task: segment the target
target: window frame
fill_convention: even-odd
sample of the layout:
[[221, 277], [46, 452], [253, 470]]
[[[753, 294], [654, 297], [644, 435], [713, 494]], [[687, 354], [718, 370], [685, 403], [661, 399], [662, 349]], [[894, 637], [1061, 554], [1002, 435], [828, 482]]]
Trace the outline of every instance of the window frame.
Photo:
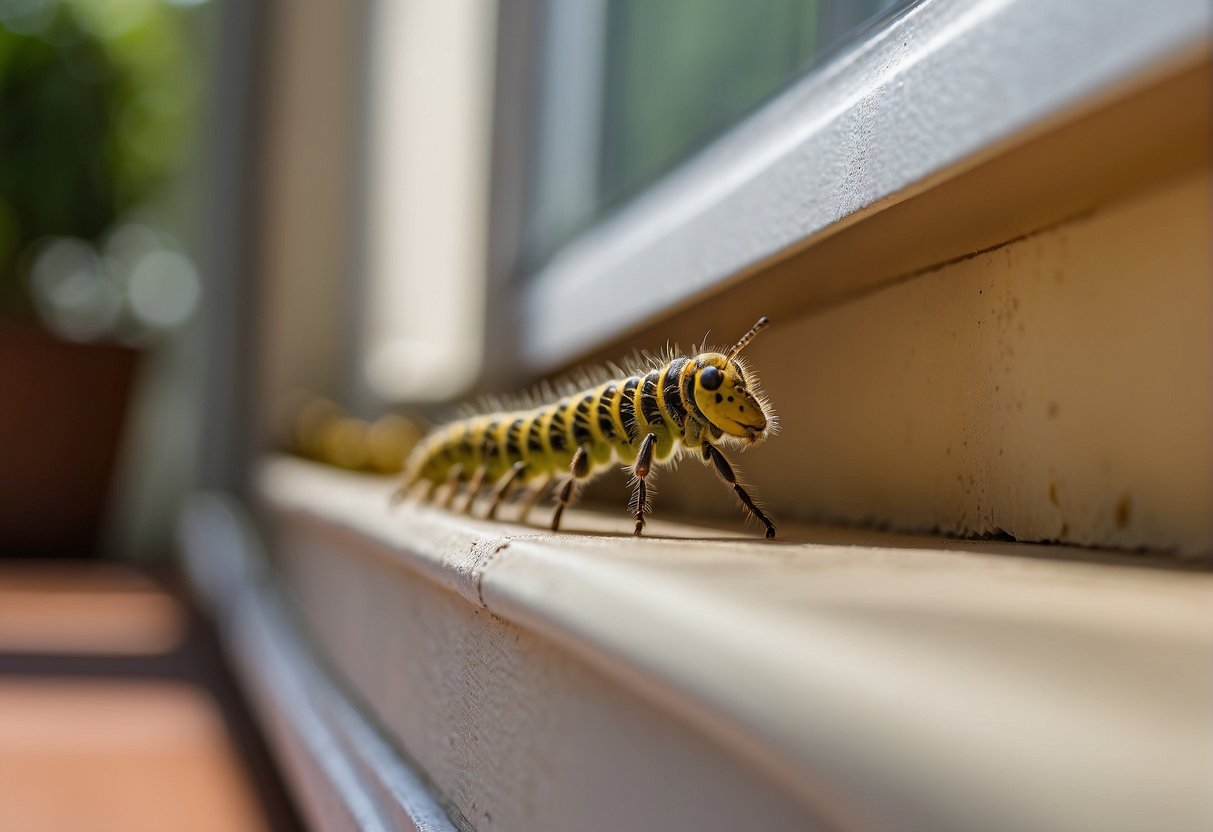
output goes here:
[[[1072, 116], [1146, 84], [1206, 47], [1211, 13], [1202, 0], [1163, 0], [1148, 7], [1130, 0], [1063, 5], [1046, 0], [927, 0], [902, 10], [865, 40], [805, 77], [617, 211], [564, 245], [540, 268], [531, 272], [519, 258], [506, 270], [515, 294], [507, 339], [515, 376], [527, 377], [550, 373], [836, 232], [1052, 128], [1062, 114]], [[498, 100], [498, 113], [512, 109], [508, 101]], [[528, 162], [533, 173], [542, 163], [532, 156]]]

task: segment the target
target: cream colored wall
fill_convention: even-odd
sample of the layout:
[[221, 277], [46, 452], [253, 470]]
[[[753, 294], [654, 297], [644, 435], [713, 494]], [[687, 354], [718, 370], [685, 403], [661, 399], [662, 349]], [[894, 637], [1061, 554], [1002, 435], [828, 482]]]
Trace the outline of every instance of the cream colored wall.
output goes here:
[[[786, 434], [755, 454], [747, 466], [768, 501], [780, 515], [883, 522], [898, 528], [968, 535], [1005, 532], [1024, 540], [1057, 540], [1086, 545], [1207, 552], [1213, 549], [1213, 257], [1213, 197], [1207, 170], [1092, 214], [836, 307], [773, 328], [751, 355], [781, 413]], [[797, 483], [790, 493], [778, 484]]]
[[358, 232], [353, 204], [360, 146], [358, 98], [354, 94], [361, 71], [361, 26], [367, 2], [331, 3], [321, 0], [303, 0], [273, 6], [264, 19], [265, 41], [260, 143], [257, 168], [258, 194], [255, 264], [257, 280], [255, 333], [258, 339], [256, 361], [258, 427], [263, 444], [276, 445], [290, 408], [298, 404], [297, 391], [340, 392], [348, 373], [349, 358], [344, 335], [356, 296], [352, 274], [352, 237]]

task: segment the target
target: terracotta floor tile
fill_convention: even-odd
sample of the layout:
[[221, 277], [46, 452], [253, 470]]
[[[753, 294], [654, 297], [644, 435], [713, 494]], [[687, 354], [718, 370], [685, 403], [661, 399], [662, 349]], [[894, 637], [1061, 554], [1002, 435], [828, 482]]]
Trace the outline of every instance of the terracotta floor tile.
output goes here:
[[0, 829], [27, 832], [212, 832], [251, 832], [269, 828], [227, 735], [218, 708], [203, 690], [180, 682], [0, 677]]
[[12, 653], [142, 655], [165, 653], [180, 645], [187, 629], [186, 616], [178, 601], [145, 576], [126, 567], [108, 564], [8, 564], [0, 565], [0, 652]]

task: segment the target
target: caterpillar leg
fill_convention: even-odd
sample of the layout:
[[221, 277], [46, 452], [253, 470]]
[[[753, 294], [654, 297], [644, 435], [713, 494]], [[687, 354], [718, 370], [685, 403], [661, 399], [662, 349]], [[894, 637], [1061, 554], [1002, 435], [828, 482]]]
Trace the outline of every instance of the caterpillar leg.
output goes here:
[[476, 498], [483, 487], [489, 467], [489, 461], [495, 451], [495, 444], [490, 440], [486, 440], [483, 446], [481, 454], [482, 463], [475, 471], [470, 482], [463, 502], [457, 510], [463, 513], [470, 513]]
[[550, 481], [546, 479], [541, 481], [535, 486], [526, 489], [521, 506], [517, 515], [517, 522], [525, 524], [530, 514], [547, 492]]
[[636, 488], [632, 502], [635, 519], [635, 526], [634, 535], [641, 536], [645, 523], [645, 515], [648, 511], [648, 491], [646, 479], [650, 471], [656, 440], [656, 435], [650, 432], [643, 441], [635, 462], [633, 466], [633, 474], [636, 480]]
[[418, 481], [413, 481], [401, 484], [389, 497], [389, 508], [396, 508], [410, 496], [410, 493], [416, 491], [417, 498], [421, 501], [426, 500], [433, 488], [433, 484], [427, 481], [423, 483], [424, 487], [420, 487]]
[[574, 501], [574, 492], [575, 486], [579, 480], [584, 480], [590, 473], [590, 461], [588, 447], [583, 444], [575, 454], [570, 465], [570, 476], [563, 481], [557, 499], [557, 505], [551, 521], [551, 527], [553, 531], [558, 531], [562, 515], [566, 507]]
[[450, 467], [444, 487], [445, 489], [443, 496], [439, 504], [443, 509], [449, 509], [458, 491], [459, 485], [463, 475], [463, 469], [461, 465], [455, 464]]
[[405, 481], [400, 484], [400, 486], [393, 491], [389, 498], [389, 507], [394, 508], [404, 501], [408, 496], [413, 487], [417, 483], [410, 481]]
[[488, 520], [493, 520], [500, 505], [518, 476], [525, 468], [526, 464], [521, 461], [516, 461], [508, 472], [499, 479], [492, 492], [490, 506], [486, 516]]
[[705, 443], [703, 447], [703, 457], [705, 461], [714, 463], [715, 468], [720, 477], [728, 484], [732, 486], [736, 494], [746, 509], [760, 522], [765, 526], [767, 539], [773, 539], [776, 534], [775, 527], [761, 509], [757, 506], [744, 488], [738, 483], [732, 467], [722, 453], [711, 444]]

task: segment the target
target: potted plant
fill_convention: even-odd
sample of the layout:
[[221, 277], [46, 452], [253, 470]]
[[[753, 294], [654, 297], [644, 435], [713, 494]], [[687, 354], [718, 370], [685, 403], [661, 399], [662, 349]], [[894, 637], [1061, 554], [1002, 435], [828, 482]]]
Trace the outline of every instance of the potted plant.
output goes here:
[[184, 121], [173, 108], [183, 106], [180, 45], [165, 4], [128, 4], [144, 11], [116, 14], [105, 4], [65, 1], [0, 4], [0, 435], [6, 439], [0, 458], [0, 555], [86, 555], [95, 552], [139, 351], [159, 325], [154, 311], [149, 322], [140, 311], [157, 292], [197, 293], [197, 276], [161, 232], [123, 221], [169, 179], [181, 156]]

